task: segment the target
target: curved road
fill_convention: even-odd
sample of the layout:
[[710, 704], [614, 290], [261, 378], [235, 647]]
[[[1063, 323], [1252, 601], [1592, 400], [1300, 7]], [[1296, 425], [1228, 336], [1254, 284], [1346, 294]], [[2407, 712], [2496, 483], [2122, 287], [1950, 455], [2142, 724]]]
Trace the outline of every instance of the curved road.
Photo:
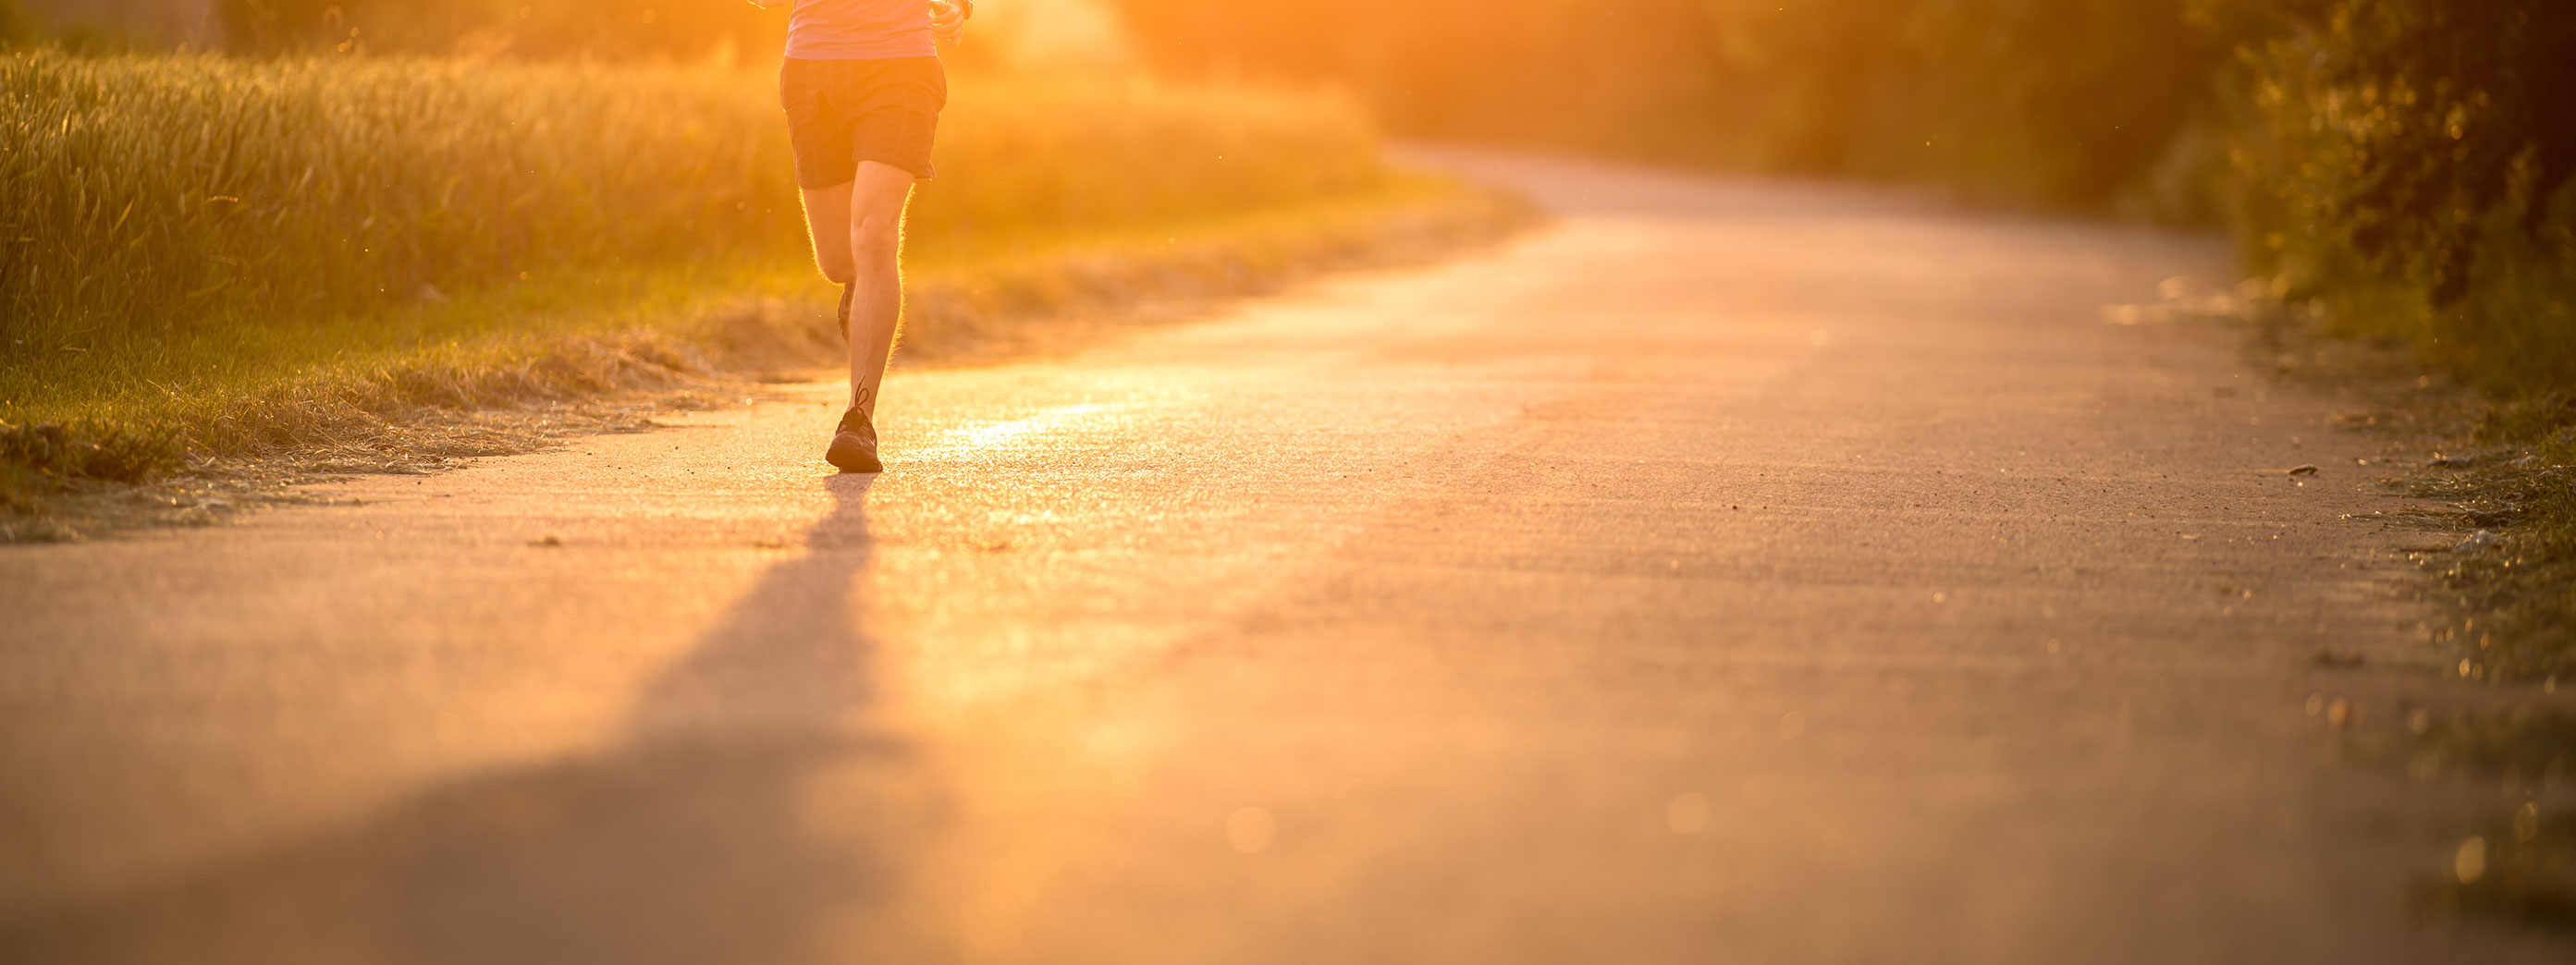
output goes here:
[[1526, 158], [1429, 153], [1427, 159], [1521, 186], [1561, 219], [1514, 242], [1436, 267], [1354, 275], [1061, 358], [897, 375], [888, 390], [890, 471], [875, 479], [823, 475], [833, 388], [431, 478], [371, 478], [324, 489], [344, 505], [256, 513], [234, 526], [0, 552], [0, 958], [31, 962], [452, 963], [2395, 962], [2548, 960], [2569, 950], [2528, 935], [2416, 919], [2403, 896], [2467, 828], [2462, 798], [2349, 764], [2309, 697], [2373, 700], [2429, 677], [2394, 533], [2337, 519], [2395, 504], [2370, 485], [2372, 443], [2329, 428], [2336, 409], [2238, 368], [2228, 335], [2109, 312], [2226, 275], [2210, 242], [2112, 227], [1976, 216], [1866, 190], [1746, 183]]

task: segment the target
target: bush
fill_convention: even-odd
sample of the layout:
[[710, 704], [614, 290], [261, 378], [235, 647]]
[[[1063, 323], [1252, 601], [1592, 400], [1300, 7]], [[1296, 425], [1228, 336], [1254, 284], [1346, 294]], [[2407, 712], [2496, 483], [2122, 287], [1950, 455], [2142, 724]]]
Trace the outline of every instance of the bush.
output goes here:
[[2576, 125], [2567, 121], [2570, 92], [2576, 92], [2576, 10], [2543, 0], [2378, 0], [2280, 7], [2266, 37], [2247, 47], [2246, 110], [2236, 154], [2248, 189], [2241, 231], [2256, 267], [2279, 274], [2292, 297], [2318, 299], [2343, 333], [2411, 340], [2427, 358], [2501, 395], [2576, 384], [2576, 180]]

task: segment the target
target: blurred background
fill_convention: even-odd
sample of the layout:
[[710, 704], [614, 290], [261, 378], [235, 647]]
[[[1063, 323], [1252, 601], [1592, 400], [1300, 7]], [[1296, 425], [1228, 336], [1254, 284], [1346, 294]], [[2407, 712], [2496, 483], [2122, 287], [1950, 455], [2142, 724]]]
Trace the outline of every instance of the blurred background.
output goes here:
[[[954, 55], [966, 67], [1151, 69], [1165, 76], [1280, 82], [1345, 90], [1398, 135], [1532, 145], [1690, 165], [1935, 184], [1977, 201], [2235, 229], [2254, 273], [2279, 280], [2284, 295], [2331, 300], [2348, 331], [2411, 339], [2440, 362], [2493, 387], [2528, 387], [2570, 372], [2569, 315], [2511, 276], [2537, 275], [2566, 290], [2568, 173], [2576, 158], [2576, 129], [2563, 116], [2576, 85], [2576, 18], [2563, 3], [2499, 0], [1452, 0], [988, 0], [975, 40]], [[775, 58], [784, 18], [738, 2], [519, 0], [0, 0], [18, 4], [13, 32], [42, 28], [91, 48], [145, 42], [264, 54], [306, 52], [750, 62]], [[2541, 307], [2546, 325], [2507, 319], [2498, 301]]]
[[[2338, 335], [2380, 341], [2501, 399], [2537, 399], [2562, 422], [2576, 377], [2576, 135], [2576, 7], [2559, 0], [1591, 0], [985, 0], [968, 43], [946, 54], [960, 85], [911, 237], [924, 265], [1124, 239], [1163, 243], [1215, 225], [1420, 201], [1425, 188], [1381, 164], [1379, 135], [1559, 151], [1710, 170], [1902, 183], [1991, 208], [2150, 222], [2232, 235], [2256, 300]], [[125, 387], [156, 382], [201, 399], [244, 392], [316, 364], [326, 322], [372, 316], [346, 343], [370, 351], [491, 334], [489, 324], [418, 310], [419, 300], [631, 273], [635, 284], [766, 264], [779, 292], [803, 245], [774, 97], [786, 13], [725, 0], [0, 0], [6, 180], [0, 183], [0, 305], [13, 327], [0, 352], [0, 421], [168, 425], [192, 452], [231, 445], [190, 427], [222, 420], [160, 411]], [[554, 311], [531, 323], [600, 332], [634, 319], [577, 322]], [[251, 354], [242, 331], [306, 330]], [[757, 289], [736, 274], [698, 288]]]

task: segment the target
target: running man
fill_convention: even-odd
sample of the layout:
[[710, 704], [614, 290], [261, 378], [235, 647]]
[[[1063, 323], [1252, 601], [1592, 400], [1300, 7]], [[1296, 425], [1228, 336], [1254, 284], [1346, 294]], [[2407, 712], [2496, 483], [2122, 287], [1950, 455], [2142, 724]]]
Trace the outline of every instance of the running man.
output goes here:
[[[819, 269], [842, 288], [838, 312], [851, 366], [851, 400], [826, 451], [826, 460], [846, 473], [881, 472], [873, 414], [902, 316], [901, 248], [904, 216], [916, 182], [934, 177], [931, 147], [948, 88], [935, 41], [958, 42], [974, 0], [794, 0], [780, 87], [793, 147], [794, 164]], [[751, 0], [766, 9], [792, 0]]]

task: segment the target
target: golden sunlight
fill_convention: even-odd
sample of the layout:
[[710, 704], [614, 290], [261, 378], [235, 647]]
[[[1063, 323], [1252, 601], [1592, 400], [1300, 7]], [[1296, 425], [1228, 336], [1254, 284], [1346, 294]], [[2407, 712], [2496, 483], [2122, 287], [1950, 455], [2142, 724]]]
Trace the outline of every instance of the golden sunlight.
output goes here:
[[0, 964], [95, 965], [1654, 965], [2576, 962], [2576, 357], [2576, 0], [0, 0]]

